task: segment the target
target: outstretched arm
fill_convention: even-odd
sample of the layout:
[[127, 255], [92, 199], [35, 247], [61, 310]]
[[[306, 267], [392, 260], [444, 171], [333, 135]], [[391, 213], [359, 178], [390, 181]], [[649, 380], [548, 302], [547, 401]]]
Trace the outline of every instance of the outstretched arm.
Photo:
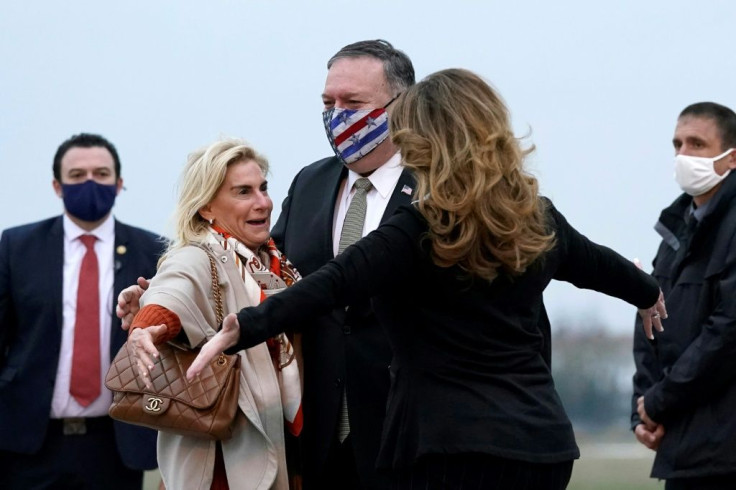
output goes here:
[[554, 276], [555, 279], [567, 281], [580, 288], [591, 289], [623, 300], [637, 307], [643, 323], [643, 327], [648, 338], [653, 338], [652, 329], [662, 331], [661, 319], [667, 315], [663, 296], [655, 279], [631, 262], [609, 248], [594, 243], [574, 229], [555, 208], [551, 206], [550, 213], [556, 224], [557, 242], [560, 264]]
[[283, 292], [270, 297], [258, 306], [243, 309], [236, 315], [228, 315], [220, 332], [204, 346], [197, 359], [198, 369], [190, 370], [192, 376], [216, 355], [226, 349], [233, 352], [256, 345], [284, 330], [284, 325], [291, 325], [318, 317], [335, 308], [363, 300], [405, 285], [420, 260], [419, 238], [426, 230], [426, 223], [417, 211], [409, 207], [403, 208], [388, 221], [373, 232], [348, 248], [336, 258]]

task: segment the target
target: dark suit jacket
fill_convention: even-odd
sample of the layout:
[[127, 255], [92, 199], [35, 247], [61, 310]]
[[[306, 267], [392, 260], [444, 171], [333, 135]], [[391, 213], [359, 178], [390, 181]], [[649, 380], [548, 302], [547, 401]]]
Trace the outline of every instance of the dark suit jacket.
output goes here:
[[[365, 488], [381, 488], [384, 484], [376, 474], [375, 468], [389, 387], [389, 368], [391, 353], [384, 330], [378, 325], [369, 301], [364, 301], [346, 308], [336, 309], [312, 323], [321, 328], [303, 328], [304, 386], [303, 410], [304, 422], [302, 436], [304, 482], [308, 487], [313, 475], [321, 473], [331, 443], [334, 437], [343, 390], [346, 389], [352, 442], [358, 471]], [[281, 214], [271, 233], [277, 245], [304, 277], [309, 275], [334, 257], [332, 233], [336, 199], [347, 170], [334, 156], [308, 165], [296, 176], [283, 203]], [[405, 185], [413, 189], [415, 181], [406, 170], [397, 183], [381, 221], [392, 215], [398, 207], [411, 201], [411, 196], [401, 191]]]
[[[28, 454], [33, 454], [39, 450], [44, 440], [48, 424], [62, 335], [63, 232], [62, 217], [50, 219], [5, 230], [0, 239], [0, 450]], [[165, 247], [164, 240], [149, 232], [115, 221], [114, 302], [122, 289], [134, 283], [138, 276], [151, 277], [155, 274], [157, 260]], [[156, 467], [155, 439], [156, 432], [115, 421], [115, 432], [118, 449], [124, 463], [132, 469], [151, 469]], [[115, 304], [110, 304], [112, 326], [110, 351], [112, 359], [126, 339], [128, 334], [120, 328], [120, 321], [115, 315]], [[119, 246], [125, 246], [125, 253], [119, 253]]]
[[589, 241], [569, 225], [562, 215], [549, 205], [549, 227], [557, 233], [555, 246], [518, 276], [501, 274], [492, 281], [472, 278], [458, 267], [439, 267], [432, 262], [428, 241], [422, 239], [429, 229], [423, 216], [412, 206], [402, 207], [391, 219], [304, 280], [259, 305], [239, 311], [240, 341], [234, 349], [252, 346], [274, 335], [285, 325], [321, 315], [324, 311], [371, 296], [375, 311], [390, 340], [394, 356], [391, 365], [392, 382], [378, 463], [380, 467], [399, 468], [410, 466], [422, 455], [480, 453], [536, 463], [559, 463], [579, 457], [570, 423], [557, 393], [544, 354], [544, 333], [538, 328], [542, 293], [552, 279], [569, 281], [578, 287], [597, 290], [644, 308], [655, 304], [660, 291], [655, 280], [613, 251]]

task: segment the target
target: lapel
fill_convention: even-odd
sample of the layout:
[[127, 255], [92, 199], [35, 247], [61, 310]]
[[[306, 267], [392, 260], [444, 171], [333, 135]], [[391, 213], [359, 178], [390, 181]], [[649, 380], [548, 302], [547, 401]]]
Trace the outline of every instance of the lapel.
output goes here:
[[321, 263], [323, 264], [334, 258], [333, 241], [333, 230], [334, 216], [337, 208], [336, 204], [338, 195], [343, 181], [347, 177], [348, 171], [346, 167], [337, 161], [331, 162], [327, 167], [324, 177], [327, 184], [324, 188], [331, 191], [327, 199], [323, 196], [317, 196], [326, 206], [325, 210], [319, 214], [321, 221], [316, 229], [323, 230], [322, 244], [324, 244], [321, 251], [322, 257]]
[[120, 322], [115, 313], [115, 309], [118, 295], [122, 289], [134, 284], [138, 276], [132, 277], [130, 273], [132, 259], [130, 237], [127, 227], [121, 223], [115, 220], [113, 259], [114, 276], [113, 297], [112, 304], [110, 305], [112, 318], [111, 326], [112, 330], [110, 338], [111, 350], [111, 355], [114, 356], [117, 352], [119, 346], [123, 344], [127, 338], [127, 332], [123, 331], [120, 326]]
[[[415, 180], [408, 170], [404, 169], [393, 191], [388, 203], [385, 211], [381, 219], [381, 223], [385, 222], [389, 217], [393, 215], [398, 208], [403, 205], [411, 204], [413, 192], [415, 187]], [[405, 188], [409, 193], [404, 192]]]
[[63, 278], [64, 256], [64, 241], [63, 220], [61, 216], [53, 222], [45, 240], [41, 238], [43, 245], [40, 257], [47, 257], [48, 265], [44, 274], [46, 276], [50, 289], [52, 301], [54, 305], [54, 317], [53, 332], [57, 333], [60, 341], [63, 324]]

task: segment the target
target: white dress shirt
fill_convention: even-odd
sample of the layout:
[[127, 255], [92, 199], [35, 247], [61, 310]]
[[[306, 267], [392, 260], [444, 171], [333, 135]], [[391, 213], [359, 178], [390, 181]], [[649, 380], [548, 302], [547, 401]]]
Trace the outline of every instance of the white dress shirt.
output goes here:
[[[112, 399], [112, 393], [104, 387], [104, 379], [110, 365], [110, 342], [112, 323], [112, 314], [114, 279], [114, 265], [113, 261], [114, 243], [114, 220], [111, 214], [98, 228], [88, 232], [79, 227], [65, 214], [63, 218], [64, 242], [63, 289], [62, 294], [63, 312], [62, 341], [51, 407], [51, 418], [80, 417], [94, 417], [107, 415]], [[81, 264], [86, 248], [79, 238], [83, 234], [92, 234], [97, 238], [95, 245], [99, 268], [100, 327], [101, 395], [87, 407], [82, 406], [69, 394], [74, 340], [77, 294]]]
[[[367, 178], [371, 181], [372, 187], [366, 195], [366, 213], [362, 235], [366, 235], [378, 227], [389, 201], [403, 170], [400, 154], [396, 153], [383, 165], [379, 167]], [[348, 207], [355, 193], [354, 182], [362, 176], [349, 169], [347, 178], [343, 182], [337, 199], [335, 217], [333, 225], [333, 254], [338, 255], [340, 237]]]

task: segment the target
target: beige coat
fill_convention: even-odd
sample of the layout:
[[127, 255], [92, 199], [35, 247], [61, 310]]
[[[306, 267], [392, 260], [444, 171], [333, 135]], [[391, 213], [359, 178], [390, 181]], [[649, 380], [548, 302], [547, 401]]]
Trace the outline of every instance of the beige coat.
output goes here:
[[[269, 489], [288, 489], [284, 442], [283, 415], [278, 381], [267, 347], [264, 343], [241, 352], [241, 366], [239, 408], [233, 437], [221, 443], [229, 487], [234, 490]], [[161, 265], [148, 290], [141, 299], [142, 304], [157, 304], [165, 307], [177, 314], [191, 345], [196, 347], [215, 334], [217, 325], [212, 291], [210, 262], [204, 250], [196, 246], [187, 246], [172, 253]], [[157, 452], [159, 466], [166, 488], [174, 490], [189, 489], [209, 489], [212, 481], [215, 455], [215, 441], [159, 432]], [[217, 263], [225, 315], [260, 302], [260, 287], [249, 275], [244, 285], [229, 253], [216, 246], [210, 249]]]

